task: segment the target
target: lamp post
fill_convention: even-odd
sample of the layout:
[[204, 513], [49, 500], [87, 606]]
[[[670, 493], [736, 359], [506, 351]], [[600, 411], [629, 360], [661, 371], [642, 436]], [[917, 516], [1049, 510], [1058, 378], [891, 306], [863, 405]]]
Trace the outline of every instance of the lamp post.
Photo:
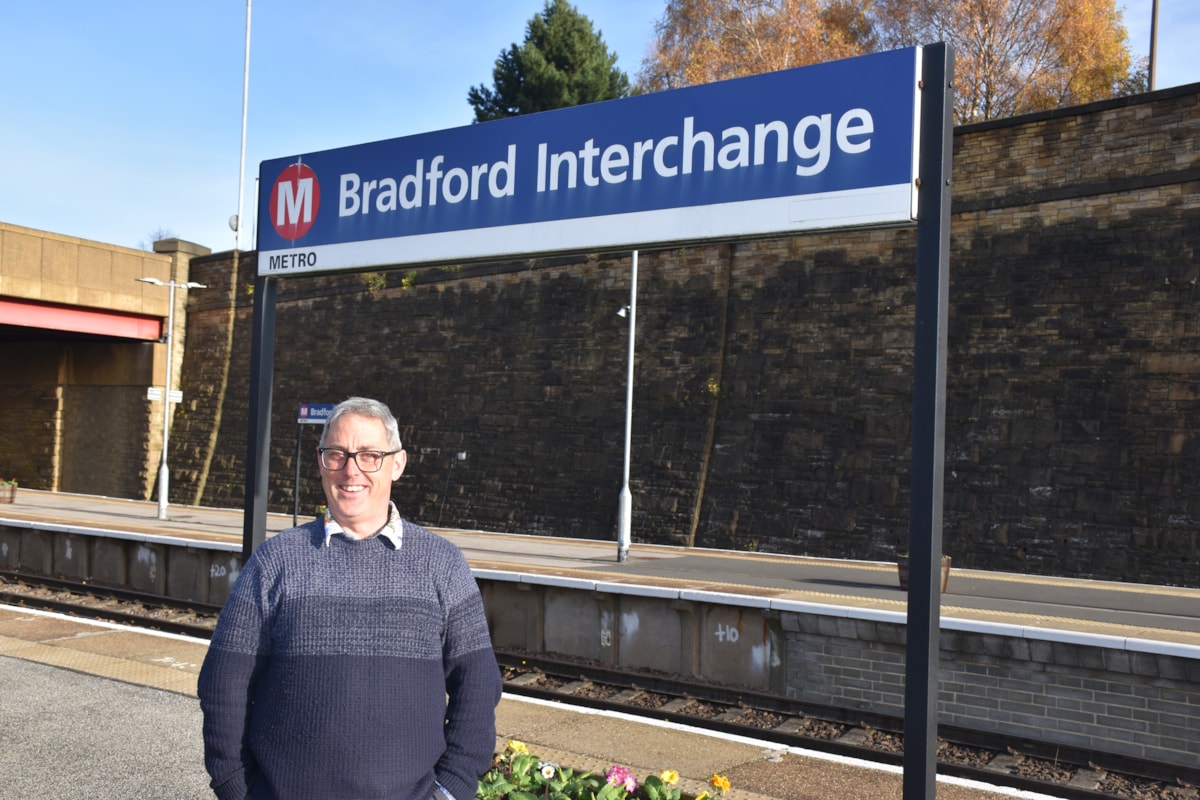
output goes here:
[[[619, 501], [617, 562], [627, 561], [631, 540], [631, 510], [632, 498], [629, 486], [634, 368], [638, 256], [638, 251], [634, 250], [632, 254], [630, 300], [629, 305], [620, 311], [627, 311], [629, 320], [625, 431], [624, 438], [623, 480]], [[622, 317], [626, 314], [618, 312]]]
[[168, 468], [168, 445], [169, 439], [173, 349], [173, 336], [175, 301], [175, 291], [177, 287], [188, 289], [207, 288], [204, 284], [193, 282], [162, 281], [156, 278], [144, 277], [135, 280], [157, 286], [169, 286], [168, 323], [164, 341], [166, 345], [166, 369], [163, 399], [163, 425], [162, 450], [158, 481], [158, 508], [157, 519], [166, 520], [167, 516], [169, 473]]
[[237, 268], [236, 263], [237, 254], [241, 247], [245, 162], [247, 112], [250, 50], [251, 15], [251, 0], [247, 0], [246, 5], [244, 71], [243, 72], [243, 96], [241, 126], [241, 135], [237, 213], [231, 221], [231, 226], [235, 234], [235, 259], [234, 274], [236, 283]]
[[1148, 89], [1153, 92], [1156, 88], [1156, 78], [1158, 15], [1158, 0], [1153, 0], [1152, 5], [1151, 33], [1149, 49], [1148, 68]]

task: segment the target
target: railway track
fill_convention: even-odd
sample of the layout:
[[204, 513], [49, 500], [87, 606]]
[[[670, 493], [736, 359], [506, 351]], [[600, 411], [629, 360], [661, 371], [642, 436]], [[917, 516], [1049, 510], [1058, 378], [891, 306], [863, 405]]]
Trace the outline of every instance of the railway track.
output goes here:
[[[507, 692], [637, 715], [738, 735], [782, 745], [852, 757], [876, 763], [901, 765], [903, 757], [902, 719], [877, 717], [867, 720], [840, 709], [795, 703], [779, 696], [683, 680], [675, 676], [633, 674], [576, 661], [558, 661], [527, 654], [498, 652]], [[1200, 794], [1194, 786], [1197, 775], [1180, 776], [1175, 768], [1096, 754], [1066, 753], [1054, 744], [997, 742], [991, 735], [939, 726], [938, 773], [1073, 800], [1125, 798], [1132, 800], [1198, 800]]]
[[84, 583], [29, 575], [5, 570], [0, 572], [0, 603], [23, 606], [184, 635], [210, 638], [221, 606], [183, 602], [164, 597]]
[[[801, 704], [777, 695], [683, 679], [679, 676], [625, 671], [578, 659], [554, 659], [531, 653], [497, 651], [507, 693], [648, 717], [688, 726], [744, 736], [781, 745], [853, 757], [872, 762], [900, 765], [903, 757], [902, 719], [887, 717], [867, 717], [842, 709]], [[991, 734], [940, 726], [938, 773], [1074, 800], [1200, 800], [1200, 769], [1184, 775], [1176, 767], [1138, 762], [1117, 756], [1067, 751], [1051, 743], [998, 741]], [[0, 571], [0, 603], [25, 606], [203, 638], [210, 638], [220, 607], [86, 584]]]

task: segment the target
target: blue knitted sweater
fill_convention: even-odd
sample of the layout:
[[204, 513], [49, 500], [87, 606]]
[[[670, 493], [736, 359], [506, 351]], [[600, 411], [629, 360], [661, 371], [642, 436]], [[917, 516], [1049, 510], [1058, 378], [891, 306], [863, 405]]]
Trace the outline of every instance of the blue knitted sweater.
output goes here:
[[449, 541], [404, 520], [402, 546], [397, 550], [381, 535], [358, 541], [336, 534], [326, 547], [321, 520], [282, 532], [259, 547], [246, 563], [221, 614], [199, 678], [199, 695], [204, 717], [205, 762], [220, 800], [243, 800], [252, 789], [255, 800], [368, 800], [429, 800], [438, 781], [459, 800], [474, 798], [477, 776], [487, 769], [495, 746], [494, 713], [502, 688], [479, 592], [464, 557]]

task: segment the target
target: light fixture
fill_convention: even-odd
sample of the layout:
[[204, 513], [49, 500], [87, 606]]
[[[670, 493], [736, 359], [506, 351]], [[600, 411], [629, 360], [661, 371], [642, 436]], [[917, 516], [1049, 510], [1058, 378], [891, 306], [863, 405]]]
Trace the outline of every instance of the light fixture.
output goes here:
[[169, 286], [168, 321], [164, 342], [166, 346], [166, 371], [163, 398], [163, 436], [158, 488], [158, 519], [167, 520], [168, 488], [169, 481], [168, 458], [172, 373], [173, 339], [175, 296], [175, 288], [195, 289], [208, 287], [198, 282], [165, 281], [151, 277], [142, 277], [134, 280], [156, 286]]
[[616, 313], [623, 318], [627, 316], [629, 321], [626, 400], [623, 470], [623, 482], [619, 500], [617, 537], [618, 541], [617, 562], [627, 561], [631, 540], [631, 515], [632, 497], [629, 485], [632, 419], [637, 288], [638, 250], [633, 250], [631, 261], [631, 275], [630, 302]]

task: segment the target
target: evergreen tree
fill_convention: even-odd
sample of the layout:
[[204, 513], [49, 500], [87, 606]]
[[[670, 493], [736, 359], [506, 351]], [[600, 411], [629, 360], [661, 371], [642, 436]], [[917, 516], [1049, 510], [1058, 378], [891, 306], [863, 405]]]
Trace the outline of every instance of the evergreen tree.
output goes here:
[[547, 0], [544, 10], [528, 21], [524, 43], [519, 48], [515, 43], [500, 53], [493, 71], [493, 89], [480, 85], [469, 90], [468, 101], [475, 110], [475, 121], [480, 122], [627, 96], [631, 92], [627, 74], [616, 68], [617, 55], [608, 51], [599, 31], [594, 30], [591, 21], [566, 0]]

